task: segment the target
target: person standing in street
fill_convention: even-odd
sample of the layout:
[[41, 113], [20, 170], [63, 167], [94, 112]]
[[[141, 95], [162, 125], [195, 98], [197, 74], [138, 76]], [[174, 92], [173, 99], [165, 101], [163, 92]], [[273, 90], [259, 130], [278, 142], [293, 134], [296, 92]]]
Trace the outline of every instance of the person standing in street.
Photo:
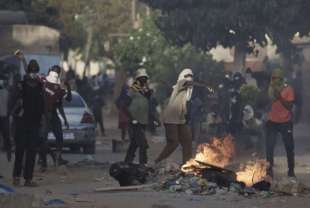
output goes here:
[[47, 167], [47, 163], [46, 156], [48, 152], [51, 152], [47, 144], [48, 135], [49, 131], [53, 133], [56, 139], [56, 149], [57, 153], [55, 157], [57, 165], [63, 165], [69, 163], [62, 158], [63, 138], [62, 124], [57, 112], [57, 109], [64, 121], [64, 124], [68, 130], [69, 126], [63, 107], [63, 99], [67, 93], [66, 99], [70, 102], [72, 98], [70, 85], [66, 82], [67, 91], [61, 87], [60, 83], [60, 79], [61, 67], [57, 65], [51, 66], [51, 68], [44, 84], [45, 111], [45, 116], [43, 124], [42, 133], [42, 141], [40, 154], [41, 160], [41, 171], [45, 171]]
[[94, 92], [94, 97], [91, 104], [91, 108], [93, 112], [95, 119], [96, 123], [99, 125], [100, 131], [102, 136], [105, 136], [104, 119], [102, 114], [102, 108], [104, 107], [105, 103], [104, 99], [100, 92], [98, 90]]
[[139, 164], [144, 165], [148, 162], [147, 153], [148, 145], [145, 133], [149, 120], [149, 99], [151, 95], [152, 91], [149, 89], [148, 84], [149, 77], [145, 69], [138, 69], [136, 73], [135, 81], [130, 88], [128, 94], [128, 98], [126, 103], [127, 109], [127, 114], [129, 117], [129, 134], [130, 142], [125, 159], [125, 163], [131, 163], [134, 161], [135, 155], [136, 150], [139, 149]]
[[284, 79], [284, 72], [280, 69], [275, 69], [272, 74], [271, 81], [268, 92], [271, 102], [271, 109], [268, 114], [268, 120], [266, 126], [266, 156], [267, 160], [270, 164], [268, 174], [273, 178], [274, 154], [274, 149], [276, 144], [277, 134], [280, 134], [286, 150], [287, 155], [288, 171], [288, 177], [295, 177], [294, 167], [295, 163], [293, 131], [293, 120], [292, 110], [294, 99], [295, 99], [294, 92], [291, 86], [285, 84]]
[[[39, 137], [41, 125], [42, 118], [44, 113], [44, 96], [43, 85], [40, 79], [37, 75], [39, 71], [39, 66], [36, 60], [31, 60], [28, 65], [26, 71], [23, 81], [21, 81], [16, 89], [17, 91], [15, 94], [17, 95], [13, 110], [12, 109], [15, 119], [15, 144], [16, 142], [15, 158], [13, 174], [13, 182], [16, 186], [20, 185], [20, 179], [22, 172], [24, 177], [25, 181], [24, 185], [30, 187], [34, 187], [38, 185], [33, 181], [33, 173], [35, 165], [35, 160], [37, 151], [39, 144]], [[25, 156], [25, 164], [24, 161], [24, 154]]]
[[186, 163], [192, 156], [192, 136], [190, 128], [188, 125], [188, 112], [187, 105], [190, 100], [192, 95], [193, 85], [193, 73], [191, 69], [184, 69], [180, 74], [177, 81], [176, 85], [173, 86], [173, 91], [168, 104], [164, 112], [163, 121], [165, 128], [167, 142], [166, 145], [158, 157], [155, 161], [155, 165], [156, 164], [167, 158], [175, 151], [180, 143], [182, 147], [183, 163]]
[[9, 115], [9, 92], [7, 84], [7, 80], [6, 77], [2, 76], [0, 78], [0, 135], [1, 133], [3, 139], [4, 149], [6, 153], [8, 161], [11, 161], [11, 147], [10, 134]]

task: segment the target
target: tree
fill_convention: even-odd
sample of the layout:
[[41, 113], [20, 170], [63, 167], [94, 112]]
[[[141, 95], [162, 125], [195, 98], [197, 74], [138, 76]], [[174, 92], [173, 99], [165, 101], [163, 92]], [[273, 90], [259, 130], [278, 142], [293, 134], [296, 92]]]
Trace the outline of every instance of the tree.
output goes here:
[[290, 41], [298, 31], [300, 36], [308, 35], [310, 30], [310, 26], [305, 20], [310, 18], [310, 2], [306, 0], [297, 0], [293, 1], [285, 0], [233, 0], [168, 0], [141, 0], [156, 9], [161, 10], [161, 14], [157, 20], [157, 24], [169, 42], [179, 45], [183, 45], [187, 43], [191, 43], [196, 47], [207, 51], [215, 47], [219, 44], [225, 47], [231, 47], [235, 46], [236, 50], [237, 62], [244, 63], [245, 55], [247, 53], [253, 52], [256, 43], [264, 47], [267, 43], [267, 35], [278, 46], [278, 50], [289, 58], [297, 50]]
[[146, 18], [142, 27], [131, 31], [128, 37], [120, 42], [114, 49], [115, 57], [118, 65], [118, 69], [128, 72], [132, 76], [138, 68], [142, 67], [146, 68], [151, 78], [152, 82], [156, 84], [157, 97], [160, 101], [164, 101], [169, 95], [172, 89], [172, 85], [176, 82], [178, 75], [183, 68], [192, 68], [197, 79], [204, 76], [203, 80], [209, 85], [216, 88], [221, 80], [223, 75], [223, 64], [213, 61], [211, 55], [199, 49], [194, 48], [191, 44], [187, 44], [181, 47], [176, 46], [172, 46], [166, 41], [161, 32], [156, 26], [153, 18]]

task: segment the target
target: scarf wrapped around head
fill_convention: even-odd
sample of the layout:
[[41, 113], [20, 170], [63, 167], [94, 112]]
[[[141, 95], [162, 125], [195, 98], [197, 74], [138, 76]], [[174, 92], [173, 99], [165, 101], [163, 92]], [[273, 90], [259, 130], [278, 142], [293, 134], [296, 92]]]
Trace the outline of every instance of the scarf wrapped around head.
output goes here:
[[283, 89], [285, 85], [284, 84], [284, 73], [282, 69], [275, 69], [272, 73], [272, 75], [268, 91], [268, 94], [271, 99], [273, 101], [277, 99], [274, 95], [277, 93], [280, 93]]
[[[192, 81], [193, 81], [193, 73], [191, 69], [187, 68], [186, 68], [182, 70], [178, 77], [177, 83], [178, 82], [183, 80]], [[193, 87], [188, 87], [187, 90], [186, 95], [186, 99], [188, 102], [191, 98], [193, 90]], [[187, 75], [192, 75], [190, 76]]]

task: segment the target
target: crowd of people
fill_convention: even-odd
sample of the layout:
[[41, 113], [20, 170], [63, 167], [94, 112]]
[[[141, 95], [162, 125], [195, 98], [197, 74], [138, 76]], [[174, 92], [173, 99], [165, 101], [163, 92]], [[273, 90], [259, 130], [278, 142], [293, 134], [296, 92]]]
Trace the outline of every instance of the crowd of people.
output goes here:
[[[251, 69], [245, 70], [244, 74], [238, 72], [225, 74], [219, 86], [214, 90], [201, 81], [196, 81], [193, 71], [188, 68], [182, 70], [172, 88], [170, 98], [161, 115], [157, 110], [158, 103], [153, 89], [149, 87], [150, 79], [145, 68], [138, 69], [132, 82], [127, 82], [123, 87], [115, 103], [119, 111], [119, 127], [121, 131], [121, 139], [125, 141], [128, 133], [129, 145], [124, 161], [129, 164], [134, 162], [136, 153], [138, 150], [140, 164], [155, 166], [167, 158], [181, 145], [183, 162], [187, 162], [192, 156], [193, 142], [202, 143], [213, 137], [221, 137], [230, 133], [235, 139], [239, 148], [247, 149], [251, 148], [261, 156], [265, 154], [267, 160], [270, 164], [268, 175], [273, 176], [273, 160], [277, 134], [281, 135], [287, 153], [288, 169], [288, 176], [294, 177], [294, 151], [293, 124], [301, 119], [302, 95], [301, 73], [297, 70], [292, 70], [291, 79], [286, 79], [283, 69], [274, 69], [271, 75], [264, 80], [257, 80]], [[0, 129], [4, 142], [4, 148], [7, 154], [7, 160], [11, 160], [12, 146], [10, 140], [10, 131], [15, 141], [15, 157], [13, 175], [13, 181], [14, 185], [20, 185], [22, 174], [25, 180], [24, 185], [32, 187], [37, 185], [32, 181], [36, 155], [39, 154], [40, 171], [45, 172], [47, 168], [47, 155], [51, 155], [56, 166], [69, 163], [62, 158], [63, 138], [62, 119], [65, 127], [70, 128], [63, 107], [63, 100], [72, 101], [71, 86], [76, 86], [77, 91], [81, 94], [93, 111], [95, 119], [99, 125], [102, 135], [106, 135], [103, 123], [102, 108], [105, 104], [104, 95], [111, 93], [112, 85], [107, 82], [106, 75], [101, 73], [89, 79], [85, 76], [80, 80], [72, 69], [67, 72], [65, 82], [61, 84], [60, 77], [62, 69], [59, 65], [51, 66], [46, 76], [39, 75], [40, 67], [36, 60], [31, 60], [27, 63], [22, 52], [18, 50], [15, 55], [24, 63], [25, 75], [22, 77], [15, 76], [13, 87], [9, 88], [5, 76], [0, 76]], [[145, 131], [148, 130], [154, 134], [162, 122], [165, 130], [166, 143], [159, 155], [151, 160], [148, 159], [148, 144]], [[253, 89], [258, 94], [254, 101], [244, 99], [243, 94], [244, 89]], [[52, 150], [47, 143], [49, 131], [53, 133], [56, 139], [56, 151]], [[11, 117], [14, 122], [9, 122]]]
[[[301, 100], [301, 85], [296, 86], [296, 79], [299, 72], [294, 71], [291, 79], [286, 78], [283, 70], [277, 68], [263, 80], [257, 80], [251, 69], [246, 69], [245, 72], [226, 73], [217, 89], [211, 89], [204, 84], [194, 80], [194, 75], [191, 69], [184, 69], [180, 74], [175, 85], [172, 86], [172, 93], [168, 103], [162, 113], [161, 119], [165, 129], [166, 145], [154, 161], [149, 161], [147, 155], [148, 144], [146, 139], [145, 132], [149, 125], [160, 124], [158, 114], [152, 107], [151, 101], [155, 99], [153, 92], [149, 87], [150, 78], [144, 69], [138, 69], [133, 84], [125, 84], [116, 102], [119, 112], [119, 126], [122, 132], [122, 139], [124, 139], [128, 129], [130, 144], [125, 159], [126, 163], [133, 163], [135, 156], [135, 152], [139, 150], [139, 163], [143, 165], [156, 165], [171, 155], [180, 144], [182, 148], [183, 164], [192, 157], [193, 140], [197, 143], [202, 143], [215, 136], [220, 137], [230, 134], [235, 138], [239, 150], [251, 149], [259, 156], [265, 156], [270, 165], [268, 175], [273, 176], [273, 155], [278, 132], [281, 136], [287, 153], [288, 167], [288, 176], [295, 177], [294, 164], [294, 150], [293, 127], [294, 121], [298, 120], [295, 112], [300, 116]], [[254, 101], [245, 99], [243, 93], [247, 89], [256, 91], [256, 97]], [[203, 99], [201, 93], [197, 93], [201, 87], [207, 89], [201, 92], [207, 93], [208, 100]], [[207, 138], [202, 137], [207, 134]]]

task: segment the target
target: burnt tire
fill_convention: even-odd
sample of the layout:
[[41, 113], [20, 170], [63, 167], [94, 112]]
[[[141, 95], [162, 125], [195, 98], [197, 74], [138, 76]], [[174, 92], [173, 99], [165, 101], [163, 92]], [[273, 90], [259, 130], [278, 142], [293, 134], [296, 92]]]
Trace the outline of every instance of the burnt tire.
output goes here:
[[86, 154], [95, 154], [95, 149], [96, 151], [95, 144], [96, 143], [92, 143], [92, 144], [87, 145], [83, 147], [83, 153]]

